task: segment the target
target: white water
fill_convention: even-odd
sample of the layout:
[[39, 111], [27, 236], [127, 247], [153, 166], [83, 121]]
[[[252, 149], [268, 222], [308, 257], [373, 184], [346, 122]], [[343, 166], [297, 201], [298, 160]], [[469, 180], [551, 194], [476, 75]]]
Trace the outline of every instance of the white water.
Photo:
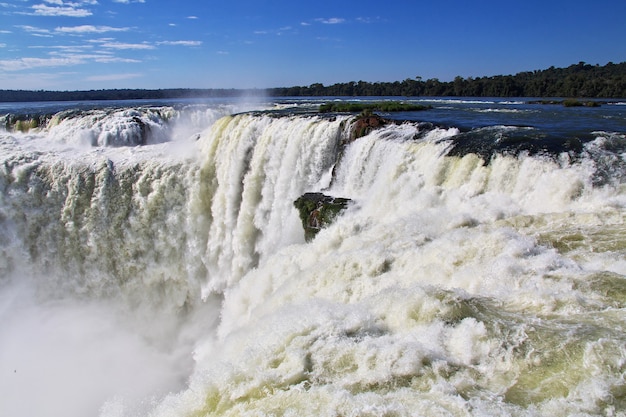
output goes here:
[[[0, 315], [0, 393], [0, 415], [130, 416], [235, 415], [387, 416], [396, 415], [622, 415], [625, 404], [626, 345], [624, 311], [624, 194], [620, 186], [592, 187], [594, 161], [579, 163], [527, 157], [498, 157], [487, 166], [473, 154], [460, 158], [443, 157], [454, 129], [435, 129], [416, 142], [417, 127], [408, 124], [381, 129], [348, 145], [331, 182], [331, 174], [340, 140], [347, 135], [347, 118], [330, 121], [312, 117], [237, 116], [221, 118], [196, 142], [178, 141], [141, 148], [61, 148], [40, 152], [27, 135], [5, 135], [2, 150], [0, 219], [2, 223]], [[345, 213], [307, 245], [305, 241], [293, 200], [306, 191], [318, 191], [355, 200]]]

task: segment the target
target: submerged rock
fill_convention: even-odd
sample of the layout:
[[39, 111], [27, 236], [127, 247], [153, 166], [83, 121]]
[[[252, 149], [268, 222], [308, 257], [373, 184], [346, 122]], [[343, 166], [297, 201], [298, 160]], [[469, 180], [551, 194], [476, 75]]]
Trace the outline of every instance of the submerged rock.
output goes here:
[[322, 193], [305, 193], [294, 201], [294, 206], [298, 209], [305, 234], [305, 240], [308, 242], [312, 240], [321, 229], [331, 224], [339, 213], [346, 208], [351, 200], [346, 198], [338, 198], [326, 195]]

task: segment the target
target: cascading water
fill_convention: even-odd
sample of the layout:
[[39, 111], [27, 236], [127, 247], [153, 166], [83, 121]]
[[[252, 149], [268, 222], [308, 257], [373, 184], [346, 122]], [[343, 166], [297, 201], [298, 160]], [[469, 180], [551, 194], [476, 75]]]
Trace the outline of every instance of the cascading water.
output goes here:
[[283, 246], [302, 241], [302, 233], [293, 203], [296, 198], [308, 189], [323, 187], [330, 179], [328, 175], [334, 165], [342, 131], [342, 119], [330, 122], [316, 118], [282, 118], [239, 116], [220, 120], [213, 128], [214, 134], [202, 139], [202, 154], [205, 159], [201, 171], [202, 178], [198, 198], [209, 203], [201, 217], [205, 217], [208, 230], [204, 262], [212, 278], [207, 287], [207, 291], [221, 291], [231, 286], [250, 270], [258, 266], [263, 259]]
[[[487, 162], [473, 151], [446, 156], [462, 136], [457, 128], [426, 128], [417, 123], [390, 124], [350, 143], [351, 116], [324, 118], [308, 115], [241, 114], [219, 118], [208, 130], [194, 129], [185, 135], [199, 140], [174, 140], [142, 147], [67, 147], [67, 141], [43, 151], [40, 143], [55, 136], [47, 132], [2, 134], [0, 236], [0, 391], [4, 393], [0, 415], [180, 416], [185, 415], [337, 415], [380, 416], [439, 415], [622, 415], [626, 404], [626, 356], [624, 207], [622, 133], [596, 133], [597, 139], [552, 154], [496, 151]], [[310, 190], [353, 200], [346, 210], [307, 244], [293, 201]]]

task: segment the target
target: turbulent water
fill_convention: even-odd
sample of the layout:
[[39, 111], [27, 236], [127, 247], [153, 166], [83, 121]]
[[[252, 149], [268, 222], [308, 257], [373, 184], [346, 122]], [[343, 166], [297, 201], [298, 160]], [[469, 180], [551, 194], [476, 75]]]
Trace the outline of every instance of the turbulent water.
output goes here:
[[[626, 105], [616, 102], [597, 108], [575, 108], [493, 100], [419, 99], [434, 108], [423, 112], [383, 115], [397, 120], [353, 141], [354, 114], [316, 115], [314, 100], [266, 101], [249, 106], [236, 103], [117, 103], [108, 107], [94, 103], [43, 103], [26, 106], [1, 105], [0, 159], [0, 415], [17, 416], [426, 416], [626, 416]], [[306, 191], [351, 199], [349, 207], [307, 244], [294, 201]]]

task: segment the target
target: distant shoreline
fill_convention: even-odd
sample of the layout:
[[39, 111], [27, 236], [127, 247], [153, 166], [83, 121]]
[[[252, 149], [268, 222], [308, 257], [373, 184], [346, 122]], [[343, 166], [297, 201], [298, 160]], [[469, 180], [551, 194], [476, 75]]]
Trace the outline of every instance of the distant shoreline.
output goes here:
[[60, 91], [0, 90], [0, 102], [80, 101], [192, 99], [254, 97], [444, 97], [544, 98], [615, 99], [626, 99], [626, 62], [618, 64], [609, 63], [604, 66], [592, 65], [581, 62], [565, 68], [551, 67], [545, 70], [519, 73], [515, 75], [501, 75], [489, 77], [473, 78], [456, 77], [453, 81], [446, 82], [435, 79], [424, 80], [420, 77], [392, 82], [374, 82], [354, 81], [327, 86], [317, 83], [306, 86], [283, 87], [262, 89], [202, 89], [184, 88], [162, 89], [116, 89], [72, 91]]

